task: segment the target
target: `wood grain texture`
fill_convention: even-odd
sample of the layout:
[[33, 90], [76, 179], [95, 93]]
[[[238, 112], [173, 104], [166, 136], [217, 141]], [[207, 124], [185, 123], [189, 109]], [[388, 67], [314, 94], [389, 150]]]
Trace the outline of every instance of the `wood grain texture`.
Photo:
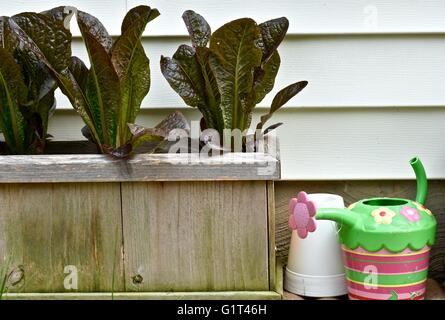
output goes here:
[[117, 292], [113, 293], [105, 292], [100, 293], [96, 292], [80, 293], [9, 293], [5, 294], [5, 299], [10, 300], [109, 300], [113, 299], [118, 300], [279, 300], [283, 298], [283, 268], [279, 261], [276, 266], [276, 287], [270, 291], [229, 291], [207, 292]]
[[124, 249], [125, 255], [126, 291], [236, 291], [269, 290], [268, 259], [267, 191], [265, 182], [174, 182], [122, 183]]
[[[113, 290], [113, 269], [114, 271], [114, 291], [123, 290], [123, 272], [121, 260], [120, 197], [120, 184], [104, 184], [0, 184], [0, 257], [8, 257], [12, 259], [10, 280], [8, 292], [68, 292], [109, 291]], [[67, 290], [64, 285], [64, 279], [68, 274], [64, 268], [68, 266], [77, 267], [78, 289]]]
[[[286, 264], [290, 240], [291, 232], [288, 226], [288, 203], [290, 198], [295, 196], [298, 192], [303, 190], [309, 193], [332, 193], [341, 195], [344, 199], [346, 206], [358, 200], [374, 196], [397, 197], [411, 199], [415, 199], [416, 185], [415, 181], [341, 181], [321, 182], [316, 181], [298, 182], [275, 182], [276, 192], [276, 238], [278, 249], [277, 256]], [[445, 181], [429, 181], [429, 193], [426, 205], [434, 214], [438, 222], [436, 243], [432, 250], [430, 260], [430, 276], [439, 279], [445, 279], [445, 198]]]
[[[280, 300], [282, 296], [278, 293], [274, 291], [222, 291], [220, 292], [122, 292], [114, 293], [113, 298], [115, 300]], [[112, 298], [111, 293], [15, 293], [5, 294], [5, 300], [111, 300]]]
[[267, 189], [268, 223], [268, 236], [269, 272], [269, 286], [270, 290], [276, 289], [279, 284], [279, 279], [277, 279], [276, 260], [276, 247], [275, 236], [276, 232], [275, 219], [276, 221], [275, 212], [275, 198], [274, 181], [268, 181], [266, 185]]
[[109, 182], [132, 181], [150, 181], [219, 180], [271, 180], [280, 178], [279, 160], [270, 155], [262, 153], [229, 153], [221, 156], [209, 157], [198, 154], [139, 154], [127, 160], [121, 160], [113, 159], [108, 156], [87, 154], [79, 155], [37, 155], [15, 156], [0, 156], [0, 183], [42, 183], [65, 182]]

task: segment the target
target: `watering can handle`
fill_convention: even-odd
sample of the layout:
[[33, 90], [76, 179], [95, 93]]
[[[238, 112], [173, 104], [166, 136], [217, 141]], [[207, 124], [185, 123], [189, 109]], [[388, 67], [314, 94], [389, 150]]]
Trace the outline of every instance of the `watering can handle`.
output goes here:
[[428, 186], [426, 174], [424, 167], [422, 163], [418, 157], [415, 157], [410, 160], [410, 163], [415, 173], [417, 182], [417, 187], [416, 202], [420, 203], [420, 204], [424, 205], [426, 200], [428, 190]]

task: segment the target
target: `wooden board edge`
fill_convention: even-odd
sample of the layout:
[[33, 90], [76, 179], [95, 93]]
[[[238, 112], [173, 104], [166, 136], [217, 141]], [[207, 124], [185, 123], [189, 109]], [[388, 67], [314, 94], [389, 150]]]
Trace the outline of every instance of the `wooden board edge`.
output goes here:
[[114, 159], [106, 155], [101, 155], [94, 152], [89, 154], [94, 146], [85, 141], [79, 141], [52, 143], [63, 150], [74, 150], [72, 154], [16, 155], [0, 155], [0, 183], [39, 183], [76, 182], [126, 182], [149, 181], [211, 181], [218, 180], [222, 181], [251, 180], [265, 181], [270, 180], [279, 180], [281, 176], [281, 164], [279, 156], [279, 144], [275, 135], [266, 136], [265, 145], [256, 152], [241, 152], [227, 153], [217, 156], [210, 157], [197, 153], [187, 153], [175, 154], [171, 153], [137, 154], [128, 159]]
[[268, 222], [267, 221], [268, 227], [268, 249], [269, 255], [268, 259], [269, 269], [269, 290], [274, 290], [276, 285], [276, 256], [275, 233], [275, 205], [274, 182], [272, 181], [266, 181], [267, 202]]
[[114, 300], [198, 300], [279, 300], [283, 297], [279, 293], [272, 291], [224, 291], [220, 292], [120, 292], [112, 294], [111, 292], [93, 293], [8, 293], [3, 296], [3, 300]]
[[149, 181], [212, 181], [217, 180], [226, 181], [249, 180], [277, 180], [280, 176], [280, 161], [267, 154], [248, 154], [234, 153], [226, 156], [202, 159], [198, 158], [193, 158], [194, 154], [186, 155], [176, 154], [154, 155], [138, 155], [128, 160], [114, 160], [102, 155], [69, 155], [19, 156], [0, 156], [0, 183], [47, 183], [70, 182], [126, 182]]

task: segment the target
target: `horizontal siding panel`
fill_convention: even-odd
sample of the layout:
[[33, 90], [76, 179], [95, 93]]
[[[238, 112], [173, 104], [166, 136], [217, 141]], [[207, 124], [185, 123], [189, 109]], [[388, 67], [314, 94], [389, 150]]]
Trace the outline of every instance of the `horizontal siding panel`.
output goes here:
[[[443, 36], [375, 36], [363, 38], [358, 36], [339, 36], [333, 37], [319, 36], [301, 37], [293, 36], [287, 38], [280, 48], [282, 63], [273, 92], [267, 96], [259, 106], [269, 106], [274, 95], [277, 91], [292, 82], [302, 80], [309, 80], [309, 85], [302, 93], [287, 104], [290, 107], [358, 107], [381, 106], [444, 106], [443, 82], [445, 84], [445, 65], [443, 61], [445, 54], [445, 42]], [[144, 39], [144, 47], [151, 60], [152, 76], [152, 88], [143, 103], [143, 107], [162, 108], [182, 108], [187, 106], [170, 87], [160, 72], [159, 59], [161, 55], [171, 56], [180, 43], [187, 43], [187, 39], [182, 37]], [[82, 42], [78, 40], [73, 43], [73, 53], [79, 56], [87, 63], [88, 59]], [[58, 107], [69, 108], [70, 103], [58, 92]]]
[[285, 15], [290, 21], [289, 33], [294, 34], [327, 34], [360, 33], [414, 33], [445, 32], [445, 2], [441, 0], [353, 0], [282, 0], [278, 1], [262, 0], [191, 0], [177, 0], [173, 1], [157, 0], [152, 0], [148, 2], [144, 0], [128, 0], [128, 8], [141, 4], [147, 4], [160, 10], [162, 16], [156, 20], [146, 33], [148, 35], [184, 35], [186, 31], [181, 18], [182, 13], [188, 9], [192, 9], [204, 16], [214, 29], [231, 20], [243, 17], [251, 17], [260, 22]]
[[[162, 15], [150, 24], [145, 35], [156, 36], [171, 36], [184, 35], [186, 31], [181, 18], [182, 13], [187, 9], [192, 9], [202, 14], [210, 23], [214, 29], [233, 19], [248, 16], [260, 22], [285, 15], [290, 21], [289, 34], [344, 34], [367, 33], [445, 33], [445, 2], [441, 0], [376, 0], [372, 1], [364, 0], [353, 1], [349, 0], [283, 0], [279, 1], [261, 0], [191, 0], [178, 0], [174, 1], [156, 0], [112, 0], [108, 1], [98, 0], [71, 0], [68, 4], [99, 17], [111, 34], [116, 35], [120, 34], [120, 24], [126, 10], [140, 4], [149, 5], [159, 9]], [[59, 0], [0, 0], [1, 15], [11, 15], [24, 11], [40, 11], [62, 5]], [[73, 22], [73, 34], [79, 36], [79, 31]]]
[[[412, 109], [402, 108], [393, 108], [377, 109], [325, 109], [283, 110], [274, 115], [270, 123], [285, 122], [278, 130], [280, 142], [282, 163], [282, 180], [329, 180], [382, 179], [407, 179], [415, 178], [408, 162], [412, 156], [417, 155], [422, 158], [429, 177], [436, 179], [445, 179], [445, 151], [443, 147], [443, 136], [445, 136], [445, 110], [434, 108]], [[81, 139], [80, 129], [83, 125], [81, 119], [71, 111], [58, 111], [51, 122], [49, 132], [58, 140], [74, 140]], [[142, 110], [137, 122], [142, 125], [153, 126], [171, 111], [165, 110]], [[199, 119], [199, 114], [196, 110], [189, 108], [182, 110], [188, 119]], [[253, 123], [255, 124], [261, 112], [256, 112]]]
[[[73, 0], [65, 2], [58, 0], [0, 0], [0, 16], [10, 16], [22, 12], [39, 12], [63, 5], [73, 6], [80, 10], [87, 12], [98, 18], [106, 27], [110, 34], [116, 35], [120, 34], [120, 24], [124, 17], [127, 10], [127, 5], [126, 0], [111, 0], [107, 1], [99, 0]], [[74, 36], [80, 36], [80, 32], [75, 21], [74, 17], [70, 25]]]

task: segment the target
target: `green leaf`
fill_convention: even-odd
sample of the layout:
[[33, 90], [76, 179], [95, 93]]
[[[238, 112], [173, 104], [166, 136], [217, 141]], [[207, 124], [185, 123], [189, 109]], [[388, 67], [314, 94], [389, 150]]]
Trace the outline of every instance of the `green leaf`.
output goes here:
[[103, 25], [97, 18], [85, 12], [77, 11], [77, 20], [79, 27], [82, 25], [82, 29], [85, 31], [86, 29], [92, 38], [93, 37], [104, 49], [108, 54], [112, 47], [112, 39]]
[[[8, 20], [5, 30], [6, 35], [5, 37], [9, 43], [9, 48], [16, 50], [15, 54], [20, 65], [28, 88], [29, 95], [28, 99], [36, 110], [40, 100], [55, 90], [56, 84], [54, 79], [49, 72], [49, 66], [56, 72], [60, 72], [67, 69], [69, 65], [71, 57], [71, 35], [69, 31], [64, 28], [62, 23], [43, 14], [31, 13], [23, 13], [14, 16]], [[48, 102], [48, 108], [52, 107], [52, 103]]]
[[67, 6], [59, 6], [46, 11], [41, 12], [41, 14], [45, 15], [53, 19], [63, 23], [63, 24], [66, 29], [70, 29], [70, 21], [73, 16], [77, 10], [75, 7]]
[[207, 125], [218, 130], [222, 134], [224, 128], [224, 124], [222, 112], [220, 108], [220, 101], [221, 99], [217, 82], [212, 70], [210, 66], [209, 59], [211, 52], [209, 48], [205, 47], [196, 47], [196, 58], [201, 68], [202, 75], [204, 80], [205, 88], [205, 96], [206, 104], [204, 108], [211, 114], [205, 117], [205, 121]]
[[[129, 75], [133, 66], [134, 59], [140, 59], [142, 56], [144, 59], [143, 68], [148, 70], [148, 77], [149, 75], [149, 61], [145, 54], [141, 44], [141, 38], [146, 26], [148, 22], [156, 18], [159, 14], [158, 10], [145, 6], [139, 6], [130, 10], [127, 14], [122, 25], [122, 34], [116, 41], [112, 47], [111, 53], [112, 57], [111, 57], [113, 65], [120, 79], [125, 79], [126, 75]], [[147, 70], [143, 70], [144, 73]]]
[[71, 63], [69, 68], [75, 80], [82, 91], [85, 91], [86, 87], [87, 79], [89, 71], [85, 64], [84, 63], [81, 59], [75, 56], [74, 55], [71, 59]]
[[[201, 71], [201, 67], [197, 59], [195, 49], [187, 45], [180, 45], [176, 52], [174, 53], [173, 58], [180, 66], [182, 71], [186, 74], [188, 78], [193, 85], [200, 97], [200, 102], [204, 104], [205, 96], [205, 86], [202, 75]], [[200, 104], [196, 104], [197, 107]]]
[[271, 118], [274, 112], [275, 112], [306, 87], [308, 83], [307, 81], [302, 81], [290, 85], [279, 91], [274, 98], [270, 109], [268, 114], [261, 116], [260, 121], [256, 128], [261, 130], [266, 122]]
[[171, 130], [178, 129], [182, 129], [189, 132], [190, 131], [190, 127], [186, 118], [180, 111], [175, 111], [169, 115], [159, 123], [154, 128], [161, 129], [166, 133], [168, 134]]
[[[57, 78], [61, 90], [67, 97], [70, 101], [73, 107], [76, 111], [81, 117], [90, 130], [91, 134], [99, 148], [102, 152], [102, 145], [100, 136], [98, 131], [93, 120], [93, 116], [91, 111], [91, 107], [83, 90], [70, 69], [63, 71], [59, 74], [53, 71], [53, 75]], [[85, 85], [86, 88], [86, 82]]]
[[[43, 152], [47, 135], [48, 118], [51, 114], [55, 106], [54, 92], [57, 85], [47, 65], [51, 65], [55, 72], [67, 69], [71, 54], [71, 35], [69, 30], [65, 29], [62, 21], [51, 14], [22, 13], [9, 18], [4, 18], [2, 23], [3, 29], [2, 33], [5, 47], [12, 52], [19, 66], [27, 91], [26, 102], [21, 103], [20, 110], [24, 118], [27, 132], [25, 141], [27, 152]], [[58, 10], [52, 9], [53, 15]]]
[[202, 16], [191, 10], [188, 10], [183, 13], [182, 17], [185, 24], [188, 30], [191, 40], [193, 47], [206, 47], [210, 39], [211, 33], [211, 28], [207, 22]]
[[[120, 103], [120, 85], [119, 80], [110, 58], [106, 49], [92, 32], [96, 32], [96, 28], [90, 29], [90, 25], [91, 19], [79, 11], [79, 15], [77, 20], [87, 49], [91, 65], [87, 80], [85, 94], [89, 104], [90, 112], [94, 124], [100, 139], [100, 143], [113, 146], [115, 145], [116, 141], [118, 122], [117, 114]], [[83, 19], [87, 17], [86, 23]]]
[[204, 90], [199, 65], [195, 58], [194, 49], [185, 45], [181, 45], [172, 58], [161, 56], [161, 71], [172, 88], [177, 92], [187, 105], [194, 107], [198, 107], [205, 104], [205, 99], [202, 94]]
[[288, 20], [283, 17], [264, 22], [259, 25], [261, 32], [261, 40], [259, 43], [262, 50], [262, 62], [261, 67], [255, 70], [255, 81], [256, 103], [261, 102], [264, 98], [273, 88], [276, 76], [280, 66], [280, 58], [277, 49], [284, 38], [287, 32], [289, 24]]
[[[134, 124], [128, 124], [133, 137], [130, 143], [132, 147], [132, 152], [136, 150], [138, 146], [145, 142], [156, 142], [156, 141], [160, 143], [166, 139], [167, 139], [170, 132], [175, 129], [180, 129], [185, 130], [189, 132], [190, 130], [187, 120], [181, 112], [177, 111], [168, 116], [155, 126], [155, 128], [146, 128], [142, 126]], [[153, 151], [159, 144], [155, 144]]]
[[56, 106], [56, 100], [54, 94], [55, 89], [49, 92], [38, 101], [37, 108], [37, 113], [40, 119], [41, 123], [41, 127], [37, 128], [39, 136], [45, 141], [47, 137], [47, 131], [49, 119], [54, 113]]
[[[16, 50], [25, 57], [29, 65], [38, 65], [43, 63], [52, 77], [57, 81], [62, 91], [68, 98], [71, 102], [74, 108], [90, 128], [93, 136], [100, 149], [102, 149], [101, 142], [102, 140], [95, 127], [91, 105], [87, 98], [86, 89], [87, 75], [80, 76], [80, 72], [86, 71], [78, 61], [73, 62], [71, 58], [71, 35], [68, 29], [65, 28], [60, 15], [59, 19], [56, 12], [61, 9], [56, 8], [42, 14], [28, 13], [20, 14], [9, 19], [6, 30], [6, 37], [12, 48]], [[94, 26], [95, 34], [102, 34], [93, 18], [88, 23]], [[51, 99], [45, 99], [49, 105]], [[34, 101], [34, 109], [37, 101]], [[75, 73], [76, 77], [71, 73]]]
[[237, 128], [244, 130], [248, 124], [246, 111], [251, 108], [251, 99], [253, 84], [253, 77], [254, 69], [260, 66], [262, 56], [261, 51], [256, 45], [257, 41], [261, 37], [260, 30], [254, 20], [247, 18], [232, 21], [226, 24], [214, 32], [210, 41], [210, 48], [212, 52], [209, 58], [210, 65], [216, 79], [221, 97], [221, 101], [220, 105], [223, 113], [224, 124], [226, 128]]
[[26, 150], [25, 141], [26, 137], [25, 128], [25, 121], [19, 109], [19, 102], [24, 100], [26, 97], [26, 87], [24, 84], [19, 67], [10, 52], [4, 48], [0, 48], [0, 126], [9, 149], [13, 153], [23, 154]]
[[263, 53], [262, 62], [267, 62], [272, 56], [280, 44], [283, 40], [287, 32], [289, 26], [289, 22], [287, 18], [281, 17], [282, 18], [273, 19], [260, 24], [259, 26], [261, 30], [262, 40], [262, 45], [261, 45]]
[[36, 46], [39, 50], [50, 63], [55, 70], [59, 72], [67, 68], [70, 62], [71, 56], [71, 34], [69, 30], [65, 29], [62, 22], [51, 18], [43, 14], [33, 13], [22, 13], [12, 17], [9, 21], [9, 27], [14, 36], [18, 50], [28, 55], [30, 60], [36, 64], [41, 63], [39, 55], [36, 55], [34, 50], [30, 50], [31, 46]]
[[159, 16], [159, 12], [155, 9], [145, 6], [138, 6], [129, 11], [126, 16], [122, 25], [122, 30], [123, 34], [118, 38], [112, 48], [111, 54], [112, 54], [111, 60], [120, 80], [122, 93], [122, 98], [119, 113], [119, 134], [120, 144], [124, 144], [130, 137], [130, 133], [126, 124], [134, 122], [140, 108], [142, 101], [149, 91], [150, 87], [150, 69], [149, 60], [144, 51], [141, 41], [142, 34], [148, 22]]
[[139, 20], [140, 19], [145, 20], [148, 13], [148, 20], [145, 22], [147, 23], [151, 21], [160, 15], [159, 11], [157, 9], [153, 8], [153, 9], [147, 6], [137, 6], [128, 11], [122, 23], [121, 28], [121, 34], [124, 34], [127, 30], [133, 24], [135, 20]]
[[264, 128], [264, 133], [262, 134], [266, 135], [270, 132], [276, 129], [282, 125], [284, 124], [281, 122], [278, 123], [274, 123], [276, 124], [271, 125], [265, 129]]
[[130, 153], [134, 152], [140, 145], [146, 142], [157, 142], [161, 143], [168, 136], [168, 132], [160, 128], [146, 128], [142, 126], [134, 124], [128, 124], [130, 131], [133, 136], [128, 144], [132, 147], [129, 149]]
[[263, 64], [262, 68], [258, 68], [255, 70], [254, 81], [254, 88], [256, 96], [256, 103], [260, 103], [264, 98], [273, 88], [275, 83], [275, 79], [279, 70], [280, 65], [281, 61], [278, 51], [274, 51], [274, 52], [269, 60]]
[[302, 81], [295, 83], [288, 86], [278, 92], [274, 98], [271, 105], [271, 112], [275, 112], [276, 111], [285, 104], [292, 98], [306, 87], [308, 83], [307, 81]]

